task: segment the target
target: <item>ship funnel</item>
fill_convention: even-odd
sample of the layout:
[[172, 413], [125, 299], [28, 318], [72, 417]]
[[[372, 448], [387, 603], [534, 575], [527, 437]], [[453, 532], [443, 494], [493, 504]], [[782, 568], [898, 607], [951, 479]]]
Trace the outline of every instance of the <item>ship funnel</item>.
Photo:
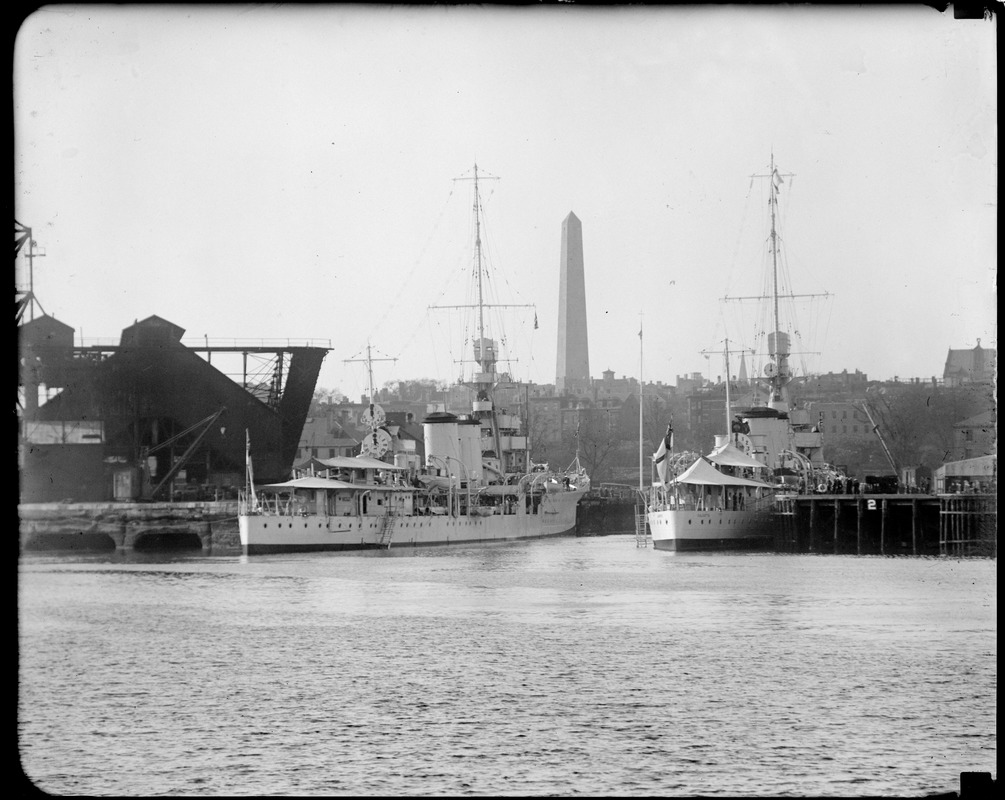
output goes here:
[[[447, 477], [456, 472], [456, 466], [452, 463], [459, 460], [460, 452], [458, 434], [459, 420], [455, 415], [445, 412], [435, 412], [428, 415], [423, 421], [424, 443], [427, 466], [444, 473]], [[460, 476], [456, 475], [454, 479], [455, 484], [460, 482]]]

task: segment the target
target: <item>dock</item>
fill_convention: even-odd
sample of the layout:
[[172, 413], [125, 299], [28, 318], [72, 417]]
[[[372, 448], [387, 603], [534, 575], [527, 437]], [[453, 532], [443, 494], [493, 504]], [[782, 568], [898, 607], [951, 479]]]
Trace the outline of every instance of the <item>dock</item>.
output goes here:
[[776, 527], [775, 550], [782, 553], [816, 553], [870, 555], [997, 556], [997, 496], [993, 494], [948, 494], [938, 495], [904, 494], [831, 494], [780, 496], [776, 501], [776, 515], [779, 523]]

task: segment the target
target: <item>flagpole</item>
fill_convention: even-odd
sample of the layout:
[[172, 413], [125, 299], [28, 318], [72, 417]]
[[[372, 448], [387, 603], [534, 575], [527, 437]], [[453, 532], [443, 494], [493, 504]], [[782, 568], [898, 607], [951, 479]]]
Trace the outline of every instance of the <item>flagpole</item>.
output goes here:
[[643, 351], [643, 336], [642, 315], [640, 311], [640, 329], [639, 333], [640, 345], [639, 402], [639, 491], [644, 492], [643, 453]]
[[[671, 469], [674, 469], [673, 477], [676, 478], [676, 468], [674, 465], [673, 457], [675, 445], [672, 424], [672, 413], [671, 411], [668, 426], [670, 442], [667, 473], [669, 473]], [[675, 507], [679, 507], [679, 489], [675, 480], [674, 487]]]
[[247, 491], [251, 504], [251, 510], [257, 510], [257, 498], [255, 493], [252, 461], [250, 451], [250, 432], [246, 427], [246, 477]]

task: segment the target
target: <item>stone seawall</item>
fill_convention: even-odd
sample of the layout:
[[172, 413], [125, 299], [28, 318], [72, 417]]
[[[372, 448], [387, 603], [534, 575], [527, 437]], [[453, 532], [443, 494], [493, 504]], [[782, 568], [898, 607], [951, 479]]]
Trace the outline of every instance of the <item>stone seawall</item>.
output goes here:
[[234, 500], [175, 503], [144, 503], [136, 502], [19, 504], [18, 509], [20, 550], [27, 550], [72, 547], [131, 549], [155, 542], [181, 547], [198, 542], [204, 551], [221, 550], [240, 550], [238, 527], [238, 502]]

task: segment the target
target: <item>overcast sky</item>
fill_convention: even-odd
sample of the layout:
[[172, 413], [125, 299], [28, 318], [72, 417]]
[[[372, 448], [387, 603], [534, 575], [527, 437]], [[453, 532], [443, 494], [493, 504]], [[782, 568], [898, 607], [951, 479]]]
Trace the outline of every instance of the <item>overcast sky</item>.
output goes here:
[[816, 372], [860, 369], [874, 379], [941, 376], [948, 348], [996, 347], [997, 97], [994, 22], [964, 19], [917, 4], [874, 8], [611, 7], [491, 8], [57, 5], [36, 11], [21, 27], [14, 53], [15, 218], [31, 228], [44, 258], [34, 261], [34, 289], [44, 311], [77, 329], [78, 341], [114, 343], [123, 328], [154, 313], [186, 329], [186, 342], [331, 341], [318, 388], [365, 392], [364, 351], [374, 348], [376, 384], [405, 377], [455, 380], [468, 353], [458, 312], [429, 306], [471, 303], [471, 181], [472, 168], [499, 179], [483, 181], [486, 264], [492, 271], [493, 302], [521, 306], [497, 311], [506, 328], [491, 328], [516, 379], [555, 381], [562, 220], [573, 211], [583, 226], [591, 372], [674, 382], [683, 373], [722, 374], [722, 347], [756, 349], [754, 303], [721, 299], [763, 293], [768, 229], [766, 178], [773, 157], [781, 175], [782, 288], [815, 296], [794, 303], [796, 367]]

